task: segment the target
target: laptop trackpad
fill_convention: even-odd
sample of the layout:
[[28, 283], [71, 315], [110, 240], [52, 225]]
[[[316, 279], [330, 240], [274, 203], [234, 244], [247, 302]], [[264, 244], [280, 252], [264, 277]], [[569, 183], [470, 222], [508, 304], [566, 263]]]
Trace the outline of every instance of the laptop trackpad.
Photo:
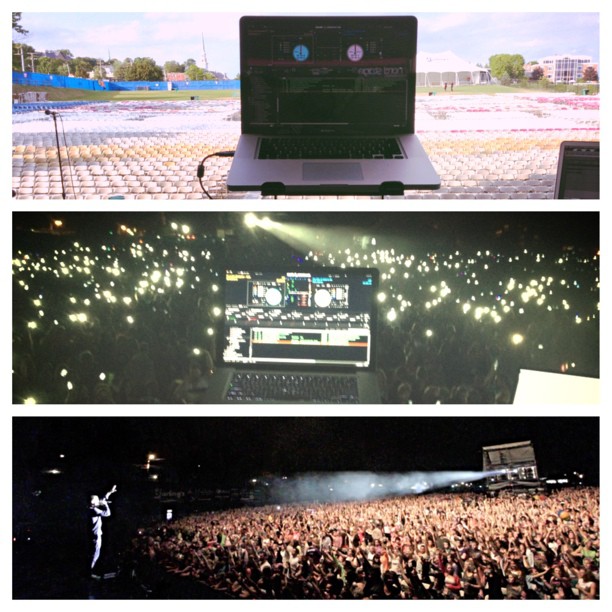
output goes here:
[[335, 181], [333, 182], [352, 180], [363, 180], [363, 175], [360, 163], [356, 162], [326, 163], [315, 163], [307, 162], [303, 164], [303, 179], [310, 181]]

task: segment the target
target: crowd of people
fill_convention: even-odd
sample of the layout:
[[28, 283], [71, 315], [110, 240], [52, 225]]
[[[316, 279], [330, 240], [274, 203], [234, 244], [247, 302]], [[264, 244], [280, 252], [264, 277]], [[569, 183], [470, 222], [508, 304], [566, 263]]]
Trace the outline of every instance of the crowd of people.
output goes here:
[[441, 493], [358, 502], [242, 508], [193, 515], [139, 530], [125, 556], [133, 577], [142, 582], [155, 597], [168, 575], [203, 586], [204, 592], [233, 599], [495, 599], [599, 599], [600, 530], [598, 488], [567, 489], [549, 494], [501, 493], [494, 497], [476, 493], [452, 494]]
[[15, 402], [60, 403], [179, 403], [187, 399], [188, 383], [209, 373], [212, 368], [218, 301], [219, 282], [212, 252], [220, 248], [213, 237], [190, 242], [179, 232], [174, 235], [158, 236], [147, 242], [118, 234], [103, 241], [49, 240], [17, 253], [13, 263], [15, 285], [13, 331], [13, 393]]
[[383, 246], [384, 240], [366, 242], [356, 235], [349, 248], [320, 244], [317, 252], [299, 253], [283, 243], [243, 234], [231, 245], [213, 232], [193, 234], [181, 226], [156, 233], [116, 232], [98, 239], [86, 234], [69, 237], [16, 237], [13, 261], [13, 397], [15, 403], [204, 403], [208, 378], [214, 370], [220, 311], [220, 273], [228, 251], [239, 252], [244, 262], [284, 261], [291, 265], [373, 266], [380, 270], [378, 370], [385, 403], [511, 403], [520, 367], [599, 377], [599, 253], [504, 246], [494, 250], [438, 245], [435, 249]]

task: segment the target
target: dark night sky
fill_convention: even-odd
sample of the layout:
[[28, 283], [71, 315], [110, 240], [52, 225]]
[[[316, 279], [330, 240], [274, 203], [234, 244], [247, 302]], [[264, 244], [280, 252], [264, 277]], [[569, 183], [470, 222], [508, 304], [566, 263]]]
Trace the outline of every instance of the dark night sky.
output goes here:
[[215, 475], [223, 480], [245, 479], [265, 472], [280, 473], [345, 470], [394, 471], [479, 470], [482, 466], [482, 446], [530, 440], [534, 446], [541, 476], [573, 470], [583, 471], [596, 483], [599, 478], [599, 419], [580, 417], [314, 417], [236, 417], [156, 417], [151, 418], [111, 417], [50, 418], [18, 417], [13, 419], [15, 478], [51, 465], [61, 452], [66, 455], [65, 462], [92, 474], [105, 473], [120, 475], [125, 465], [144, 463], [148, 453], [154, 452], [180, 474], [192, 471], [197, 464], [211, 476]]
[[[589, 248], [599, 248], [599, 213], [589, 212], [556, 212], [552, 213], [530, 212], [439, 212], [432, 213], [412, 212], [347, 212], [294, 212], [270, 213], [271, 217], [280, 222], [297, 223], [311, 223], [320, 227], [354, 225], [369, 233], [396, 233], [404, 237], [449, 241], [460, 244], [468, 244], [485, 239], [494, 239], [497, 234], [511, 243], [525, 240], [530, 244], [540, 244], [557, 246], [569, 244]], [[114, 230], [118, 223], [132, 224], [148, 230], [159, 230], [162, 222], [174, 221], [190, 224], [196, 232], [204, 232], [212, 228], [225, 227], [229, 222], [239, 227], [244, 213], [173, 212], [166, 213], [132, 212], [101, 212], [13, 213], [13, 228], [47, 228], [52, 218], [63, 218], [66, 228], [75, 231], [80, 239]]]

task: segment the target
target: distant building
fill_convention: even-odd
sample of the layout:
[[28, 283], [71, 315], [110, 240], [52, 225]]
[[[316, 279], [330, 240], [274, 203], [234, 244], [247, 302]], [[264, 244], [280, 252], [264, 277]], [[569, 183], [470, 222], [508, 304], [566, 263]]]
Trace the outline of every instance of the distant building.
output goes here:
[[47, 58], [60, 60], [66, 62], [72, 60], [73, 56], [70, 54], [66, 54], [59, 51], [47, 50], [40, 54], [43, 57], [47, 57]]
[[[583, 77], [584, 70], [589, 66], [598, 71], [598, 64], [592, 62], [592, 58], [588, 56], [555, 55], [557, 56], [548, 56], [539, 60], [537, 66], [541, 67], [544, 73], [544, 77], [553, 83], [574, 83], [580, 81]], [[536, 66], [532, 64], [529, 68], [533, 70]]]
[[184, 82], [187, 80], [187, 76], [185, 73], [181, 72], [168, 72], [170, 73], [166, 73], [166, 81], [171, 82]]
[[[108, 80], [111, 81], [115, 80], [114, 75], [113, 65], [110, 63], [106, 64], [102, 64], [96, 68], [104, 70], [104, 80]], [[88, 78], [92, 79], [96, 78], [96, 71], [91, 70], [88, 75]]]

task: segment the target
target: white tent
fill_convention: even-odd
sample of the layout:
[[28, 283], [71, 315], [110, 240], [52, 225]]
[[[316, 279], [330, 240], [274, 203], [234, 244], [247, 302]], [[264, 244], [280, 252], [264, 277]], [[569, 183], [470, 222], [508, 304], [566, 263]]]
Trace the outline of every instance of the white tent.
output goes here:
[[459, 85], [490, 83], [490, 75], [487, 69], [481, 67], [463, 60], [450, 51], [440, 53], [418, 52], [417, 57], [417, 86], [441, 86], [445, 83]]

